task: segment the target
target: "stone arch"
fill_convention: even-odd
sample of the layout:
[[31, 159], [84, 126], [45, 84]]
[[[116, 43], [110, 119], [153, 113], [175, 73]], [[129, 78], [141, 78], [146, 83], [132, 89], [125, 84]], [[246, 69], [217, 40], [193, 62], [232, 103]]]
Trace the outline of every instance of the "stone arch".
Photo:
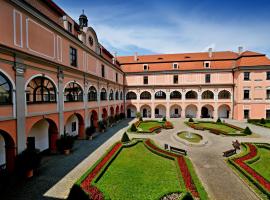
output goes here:
[[143, 91], [140, 95], [140, 99], [142, 100], [144, 99], [147, 100], [145, 99], [150, 100], [151, 98], [151, 93], [147, 91]]
[[188, 99], [198, 99], [198, 93], [196, 92], [197, 91], [192, 90], [188, 91], [185, 95], [185, 98]]
[[90, 113], [90, 126], [92, 126], [92, 125], [97, 128], [98, 126], [98, 114], [96, 110], [92, 110]]
[[114, 116], [114, 107], [112, 105], [110, 108], [110, 116]]
[[102, 111], [102, 118], [103, 120], [107, 120], [108, 117], [108, 113], [106, 108], [103, 108]]
[[27, 137], [33, 137], [35, 142], [35, 148], [39, 149], [41, 151], [49, 150], [52, 153], [56, 152], [56, 140], [58, 139], [59, 135], [57, 124], [54, 120], [48, 118], [44, 118], [39, 120], [34, 123], [28, 133]]
[[80, 85], [81, 84], [75, 81], [71, 81], [67, 83], [64, 88], [64, 101], [67, 102], [82, 102], [83, 100], [83, 92], [84, 94], [83, 87]]
[[83, 116], [79, 113], [72, 113], [67, 119], [65, 125], [65, 130], [68, 134], [73, 136], [77, 136], [82, 139], [85, 135], [85, 127], [84, 120]]
[[97, 101], [97, 91], [96, 87], [92, 86], [90, 86], [88, 90], [88, 101]]
[[107, 92], [105, 88], [102, 88], [100, 91], [100, 100], [102, 101], [106, 101], [107, 99]]
[[120, 111], [119, 110], [119, 106], [117, 104], [116, 109], [116, 113], [115, 111], [116, 115], [117, 115], [121, 114], [119, 113]]
[[155, 99], [166, 99], [166, 93], [164, 91], [160, 90], [156, 92], [155, 95]]
[[0, 129], [0, 166], [6, 165], [5, 166], [4, 168], [10, 173], [14, 171], [15, 165], [15, 156], [16, 154], [15, 143], [13, 139], [10, 134], [5, 131]]
[[15, 89], [11, 81], [5, 73], [2, 73], [2, 71], [0, 71], [0, 105], [4, 105], [11, 104], [14, 102], [13, 88]]
[[140, 108], [140, 112], [142, 116], [142, 117], [147, 118], [151, 118], [151, 106], [146, 104], [144, 106], [143, 104]]
[[214, 99], [214, 93], [211, 91], [209, 90], [207, 90], [203, 92], [202, 95], [202, 99]]
[[175, 100], [179, 99], [179, 101], [182, 97], [182, 95], [179, 91], [175, 90], [176, 91], [172, 91], [170, 94], [170, 99], [175, 99]]
[[129, 91], [126, 95], [126, 100], [136, 100], [137, 98], [137, 96], [135, 92], [131, 91]]
[[197, 116], [198, 109], [196, 105], [192, 104], [188, 105], [185, 109], [185, 117], [188, 118], [196, 118]]
[[214, 116], [214, 107], [212, 105], [208, 104], [207, 104], [201, 107], [201, 118], [213, 118]]
[[175, 104], [171, 106], [170, 109], [170, 117], [173, 118], [180, 118], [181, 116], [182, 109], [180, 105]]
[[219, 106], [218, 109], [218, 117], [221, 118], [229, 118], [230, 116], [231, 109], [229, 105], [225, 104], [223, 104]]
[[120, 112], [123, 113], [124, 113], [124, 106], [122, 104], [120, 107]]
[[109, 99], [110, 101], [114, 100], [114, 93], [113, 89], [111, 89], [109, 95]]
[[219, 92], [218, 95], [218, 99], [230, 99], [231, 97], [231, 93], [227, 90], [223, 90]]
[[135, 118], [136, 117], [137, 109], [135, 105], [131, 104], [130, 103], [127, 107], [127, 118]]
[[166, 106], [161, 104], [160, 104], [156, 106], [155, 109], [155, 118], [161, 118], [166, 117]]

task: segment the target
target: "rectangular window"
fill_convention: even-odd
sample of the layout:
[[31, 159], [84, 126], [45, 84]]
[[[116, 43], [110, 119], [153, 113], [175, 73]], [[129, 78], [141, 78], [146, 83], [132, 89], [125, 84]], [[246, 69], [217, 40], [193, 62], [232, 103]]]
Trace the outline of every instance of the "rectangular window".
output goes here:
[[175, 115], [178, 115], [179, 113], [179, 111], [176, 107], [175, 111]]
[[204, 64], [205, 69], [206, 68], [210, 68], [210, 61], [205, 61]]
[[148, 76], [144, 76], [143, 78], [143, 82], [146, 86], [148, 83]]
[[205, 83], [210, 83], [211, 81], [211, 75], [209, 74], [205, 74]]
[[103, 65], [101, 65], [101, 75], [104, 79], [105, 77], [105, 66]]
[[173, 63], [173, 69], [178, 69], [179, 67], [178, 63]]
[[244, 99], [250, 99], [250, 93], [249, 95], [250, 91], [248, 90], [244, 90]]
[[249, 115], [250, 111], [247, 109], [245, 109], [244, 112], [244, 119], [249, 119]]
[[266, 76], [266, 80], [270, 80], [270, 72], [265, 72], [267, 73]]
[[116, 73], [116, 78], [115, 76], [116, 79], [117, 84], [118, 82], [118, 73]]
[[76, 67], [77, 67], [77, 49], [76, 49], [72, 47], [70, 47], [70, 65]]
[[246, 81], [250, 80], [250, 72], [244, 72], [244, 80]]
[[178, 84], [178, 75], [174, 75], [173, 78], [173, 82], [174, 84]]
[[68, 30], [71, 34], [72, 32], [72, 23], [68, 22]]
[[270, 89], [267, 89], [266, 92], [266, 99], [270, 99]]
[[72, 132], [75, 132], [77, 130], [77, 126], [76, 128], [77, 124], [76, 122], [72, 122]]
[[145, 64], [143, 65], [144, 71], [148, 71], [148, 64]]
[[270, 110], [266, 110], [266, 118], [269, 119], [270, 119]]

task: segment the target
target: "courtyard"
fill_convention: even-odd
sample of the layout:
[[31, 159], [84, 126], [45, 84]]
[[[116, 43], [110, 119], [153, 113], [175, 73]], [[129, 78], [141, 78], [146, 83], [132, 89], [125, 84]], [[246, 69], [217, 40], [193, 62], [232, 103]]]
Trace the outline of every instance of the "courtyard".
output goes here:
[[[207, 131], [196, 130], [186, 125], [184, 119], [169, 119], [174, 125], [174, 129], [163, 129], [159, 134], [150, 134], [128, 133], [130, 139], [135, 138], [149, 138], [162, 150], [165, 144], [187, 150], [187, 158], [189, 158], [200, 181], [209, 199], [248, 199], [252, 200], [261, 198], [256, 193], [254, 187], [250, 187], [244, 179], [238, 176], [238, 173], [231, 169], [222, 155], [223, 152], [232, 148], [232, 141], [236, 140], [246, 143], [270, 143], [270, 135], [268, 135], [266, 128], [233, 120], [226, 120], [226, 122], [242, 128], [249, 126], [252, 132], [256, 132], [257, 137], [226, 136], [216, 135]], [[72, 186], [90, 167], [96, 163], [113, 144], [121, 139], [123, 134], [137, 119], [130, 120], [125, 120], [114, 126], [91, 141], [85, 140], [76, 140], [74, 151], [69, 156], [61, 155], [45, 156], [38, 174], [29, 180], [21, 180], [13, 179], [8, 181], [4, 189], [1, 193], [5, 199], [66, 199]], [[132, 198], [132, 191], [138, 192], [142, 195], [148, 192], [141, 189], [148, 189], [152, 192], [148, 199], [154, 199], [161, 196], [167, 192], [177, 191], [182, 187], [180, 183], [174, 179], [176, 172], [170, 160], [164, 161], [161, 157], [152, 154], [139, 143], [133, 147], [123, 151], [118, 155], [116, 160], [112, 163], [105, 174], [101, 177], [96, 186], [102, 190], [107, 192], [113, 199], [119, 199], [119, 197], [125, 195], [129, 188], [135, 187], [129, 193], [131, 199], [138, 199], [136, 195]], [[201, 146], [191, 146], [181, 143], [173, 137], [181, 131], [191, 132], [201, 136], [207, 143]], [[260, 162], [251, 164], [252, 167], [259, 172], [265, 170], [265, 164]], [[265, 163], [269, 163], [269, 157], [266, 149], [258, 149], [261, 153]], [[161, 183], [165, 181], [165, 187], [158, 188], [159, 184], [150, 188], [146, 185], [152, 182]], [[108, 185], [121, 184], [125, 190], [119, 190], [115, 193], [113, 188]], [[166, 180], [157, 177], [162, 177], [162, 170], [166, 171]], [[263, 173], [266, 180], [269, 181], [269, 172]], [[141, 171], [136, 171], [137, 167], [142, 165]], [[126, 183], [131, 184], [129, 187], [125, 187]], [[151, 166], [159, 166], [152, 170]], [[149, 173], [155, 174], [149, 177]], [[121, 178], [115, 180], [116, 176]]]

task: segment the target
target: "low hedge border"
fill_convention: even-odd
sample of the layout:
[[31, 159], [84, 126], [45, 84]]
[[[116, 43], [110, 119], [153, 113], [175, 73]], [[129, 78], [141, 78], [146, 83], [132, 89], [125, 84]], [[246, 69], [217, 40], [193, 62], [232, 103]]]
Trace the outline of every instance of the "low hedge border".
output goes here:
[[[260, 126], [270, 129], [270, 127], [269, 127], [264, 124], [259, 123], [261, 122], [261, 119], [248, 119], [248, 123]], [[270, 119], [265, 119], [266, 124], [267, 123], [270, 123]]]
[[[243, 143], [241, 144], [244, 148], [244, 151], [238, 155], [231, 158], [227, 159], [227, 163], [242, 177], [246, 180], [247, 183], [251, 183], [249, 185], [261, 196], [265, 199], [269, 199], [270, 197], [270, 192], [269, 192], [256, 180], [255, 180], [253, 176], [252, 176], [238, 165], [234, 160], [245, 156], [249, 154], [250, 150], [247, 144], [249, 143]], [[268, 144], [256, 143], [258, 144], [254, 143], [252, 144], [256, 146], [259, 145], [266, 145]], [[256, 155], [253, 159], [252, 157], [251, 161], [255, 162], [257, 158], [257, 156]], [[247, 160], [248, 161], [244, 161], [245, 163], [249, 163], [247, 162], [251, 160]], [[269, 145], [268, 148], [270, 148]]]

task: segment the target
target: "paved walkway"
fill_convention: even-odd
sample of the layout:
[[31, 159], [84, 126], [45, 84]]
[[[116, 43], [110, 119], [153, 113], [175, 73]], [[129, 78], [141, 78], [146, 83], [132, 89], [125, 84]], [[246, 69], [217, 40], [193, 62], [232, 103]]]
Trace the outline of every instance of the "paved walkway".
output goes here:
[[[257, 142], [270, 142], [270, 131], [262, 127], [258, 127], [253, 125], [249, 125], [252, 131], [257, 133], [259, 137], [225, 137], [212, 134], [207, 131], [197, 131], [190, 128], [185, 125], [182, 120], [172, 118], [175, 128], [171, 130], [163, 130], [160, 134], [154, 135], [145, 135], [131, 134], [130, 137], [147, 137], [151, 138], [159, 145], [163, 147], [165, 143], [186, 149], [197, 173], [209, 195], [210, 199], [217, 200], [254, 200], [259, 199], [239, 178], [227, 165], [222, 156], [222, 152], [232, 148], [231, 141], [237, 139], [241, 142], [246, 142], [250, 141]], [[9, 200], [15, 200], [61, 199], [66, 199], [70, 189], [75, 181], [92, 165], [99, 159], [112, 144], [119, 140], [126, 129], [131, 122], [125, 120], [116, 126], [112, 127], [105, 133], [100, 135], [92, 141], [80, 140], [82, 141], [76, 141], [74, 151], [71, 155], [67, 156], [62, 155], [50, 156], [44, 158], [39, 174], [30, 180], [13, 183], [8, 181], [5, 192], [0, 192], [0, 199]], [[199, 133], [207, 139], [208, 143], [202, 147], [194, 147], [186, 146], [174, 139], [173, 134], [183, 130], [187, 130]], [[244, 128], [248, 125], [244, 122], [240, 122], [231, 120], [228, 122]]]

